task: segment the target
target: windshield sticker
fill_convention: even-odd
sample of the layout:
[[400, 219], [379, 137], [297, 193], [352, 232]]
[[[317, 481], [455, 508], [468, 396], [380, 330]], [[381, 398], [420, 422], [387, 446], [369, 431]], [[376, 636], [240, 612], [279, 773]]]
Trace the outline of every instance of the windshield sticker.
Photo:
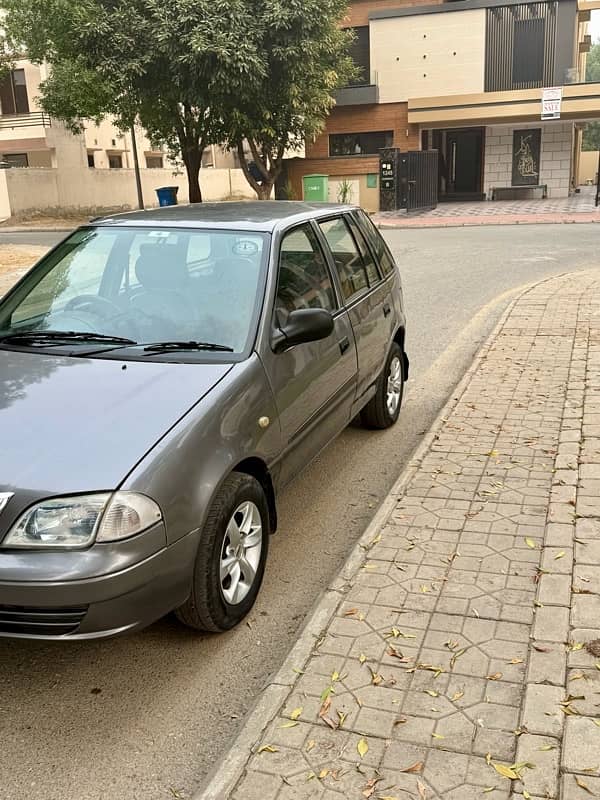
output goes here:
[[254, 241], [245, 239], [239, 241], [234, 245], [233, 250], [234, 254], [241, 256], [251, 256], [256, 255], [259, 251], [259, 245]]
[[169, 231], [158, 231], [152, 231], [148, 233], [148, 238], [157, 239], [165, 241], [167, 240], [172, 241], [173, 244], [177, 244], [178, 239], [178, 235], [173, 233]]

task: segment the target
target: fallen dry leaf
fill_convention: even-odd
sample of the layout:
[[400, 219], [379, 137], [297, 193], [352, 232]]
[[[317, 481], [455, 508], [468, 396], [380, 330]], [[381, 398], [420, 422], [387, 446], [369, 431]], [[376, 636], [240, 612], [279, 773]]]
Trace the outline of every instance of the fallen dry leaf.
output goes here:
[[427, 800], [426, 788], [424, 784], [420, 781], [417, 781], [417, 787], [421, 800]]
[[362, 759], [368, 752], [369, 748], [368, 742], [362, 737], [357, 744], [357, 751]]
[[279, 752], [278, 748], [275, 747], [271, 745], [263, 745], [257, 750], [258, 754], [260, 754], [264, 752], [273, 753]]
[[450, 667], [454, 667], [456, 660], [466, 652], [466, 647], [455, 652], [451, 658], [450, 663]]
[[519, 776], [512, 768], [508, 766], [503, 764], [499, 764], [492, 762], [491, 765], [500, 775], [510, 780], [519, 780]]
[[486, 679], [492, 681], [497, 681], [501, 679], [502, 677], [502, 672], [498, 672], [493, 674], [486, 676]]
[[424, 762], [419, 761], [406, 768], [398, 770], [403, 773], [418, 774], [422, 772], [424, 768]]
[[297, 720], [301, 715], [303, 711], [303, 707], [298, 707], [293, 710], [289, 715], [291, 720]]
[[573, 777], [575, 777], [575, 781], [578, 786], [589, 794], [592, 795], [594, 794], [585, 782], [576, 776]]

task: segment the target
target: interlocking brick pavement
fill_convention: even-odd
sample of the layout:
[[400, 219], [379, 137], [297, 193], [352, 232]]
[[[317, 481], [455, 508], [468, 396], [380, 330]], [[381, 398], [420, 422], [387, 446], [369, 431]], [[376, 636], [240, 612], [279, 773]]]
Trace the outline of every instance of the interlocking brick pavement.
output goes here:
[[580, 193], [571, 195], [567, 198], [505, 201], [453, 202], [439, 204], [435, 209], [412, 212], [400, 211], [380, 212], [374, 216], [374, 221], [383, 227], [443, 227], [489, 225], [560, 223], [579, 223], [600, 222], [600, 209], [595, 204], [596, 187], [581, 187]]
[[442, 421], [382, 527], [361, 542], [361, 558], [338, 581], [335, 611], [313, 642], [310, 655], [298, 664], [290, 658], [269, 689], [281, 692], [278, 708], [251, 741], [245, 765], [234, 786], [214, 783], [199, 797], [241, 800], [329, 800], [364, 797], [439, 800], [542, 798], [577, 800], [600, 794], [600, 661], [585, 646], [600, 635], [600, 270], [547, 280], [521, 296], [481, 355], [460, 398]]

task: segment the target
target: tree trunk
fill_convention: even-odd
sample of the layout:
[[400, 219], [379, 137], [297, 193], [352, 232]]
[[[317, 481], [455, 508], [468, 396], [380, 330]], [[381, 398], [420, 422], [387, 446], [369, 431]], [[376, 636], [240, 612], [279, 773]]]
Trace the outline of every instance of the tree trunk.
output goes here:
[[188, 179], [189, 193], [189, 203], [202, 203], [202, 195], [199, 178], [199, 174], [201, 166], [203, 149], [199, 145], [193, 146], [182, 147], [182, 153]]
[[258, 200], [270, 200], [273, 188], [273, 181], [269, 181], [267, 182], [263, 182], [257, 189]]

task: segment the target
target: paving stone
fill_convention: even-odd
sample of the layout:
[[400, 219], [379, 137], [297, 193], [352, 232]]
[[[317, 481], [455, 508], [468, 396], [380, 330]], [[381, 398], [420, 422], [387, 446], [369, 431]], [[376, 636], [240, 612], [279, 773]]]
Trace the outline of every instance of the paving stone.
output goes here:
[[232, 796], [232, 800], [274, 800], [284, 783], [281, 777], [257, 772], [249, 772], [241, 780]]
[[[600, 540], [600, 519], [594, 518], [579, 518], [576, 523], [576, 536], [580, 539], [596, 539]], [[581, 473], [587, 468], [592, 468], [598, 471], [598, 475], [600, 475], [600, 463], [592, 465], [581, 465]]]
[[600, 539], [581, 539], [576, 542], [575, 549], [576, 564], [600, 565]]
[[564, 548], [565, 547], [572, 547], [575, 536], [575, 526], [571, 524], [559, 523], [549, 523], [546, 528], [546, 545], [552, 547]]
[[535, 620], [533, 630], [533, 634], [536, 640], [542, 640], [550, 642], [566, 642], [568, 637], [569, 625], [569, 609], [560, 607], [545, 607], [536, 609]]
[[573, 561], [573, 552], [571, 548], [563, 548], [545, 547], [543, 552], [541, 566], [543, 570], [552, 573], [557, 573], [570, 575], [572, 573]]
[[522, 723], [530, 733], [557, 736], [561, 734], [564, 722], [564, 716], [560, 704], [565, 698], [565, 689], [561, 686], [534, 684], [528, 684], [525, 689]]
[[[582, 646], [575, 650], [571, 649], [568, 654], [568, 667], [594, 667], [599, 658], [592, 655]], [[599, 628], [577, 629], [572, 629], [570, 636], [570, 642], [584, 645], [593, 641], [600, 640], [600, 626]]]
[[591, 768], [597, 769], [600, 751], [600, 727], [594, 724], [593, 720], [588, 718], [569, 716], [566, 721], [562, 760], [562, 766], [565, 771], [583, 773]]
[[[553, 684], [564, 687], [566, 675], [567, 653], [564, 645], [553, 642], [534, 641], [531, 646], [527, 678], [528, 683]], [[536, 646], [541, 649], [536, 650]]]
[[[593, 796], [600, 797], [600, 777], [594, 777], [587, 774], [569, 774], [563, 776], [561, 782], [561, 800], [589, 800]], [[580, 784], [584, 784], [587, 789], [582, 786], [577, 784], [576, 778], [579, 780]]]
[[538, 601], [546, 605], [557, 605], [570, 606], [571, 598], [571, 574], [543, 574], [540, 579], [538, 587]]
[[574, 627], [591, 627], [600, 621], [600, 595], [574, 595], [572, 603], [571, 622]]
[[[570, 705], [578, 714], [600, 719], [600, 672], [594, 665], [594, 669], [575, 669], [569, 670], [567, 683], [569, 694], [584, 698], [583, 699], [573, 700]], [[596, 663], [600, 663], [600, 658], [598, 658]]]
[[573, 587], [584, 593], [591, 592], [595, 594], [600, 594], [600, 565], [588, 565], [582, 564], [576, 566], [573, 578]]
[[558, 792], [558, 787], [560, 752], [558, 742], [554, 739], [542, 736], [523, 734], [518, 739], [516, 762], [521, 763], [527, 762], [535, 765], [534, 769], [523, 769], [520, 783], [523, 789], [535, 796], [548, 797], [555, 797]]

